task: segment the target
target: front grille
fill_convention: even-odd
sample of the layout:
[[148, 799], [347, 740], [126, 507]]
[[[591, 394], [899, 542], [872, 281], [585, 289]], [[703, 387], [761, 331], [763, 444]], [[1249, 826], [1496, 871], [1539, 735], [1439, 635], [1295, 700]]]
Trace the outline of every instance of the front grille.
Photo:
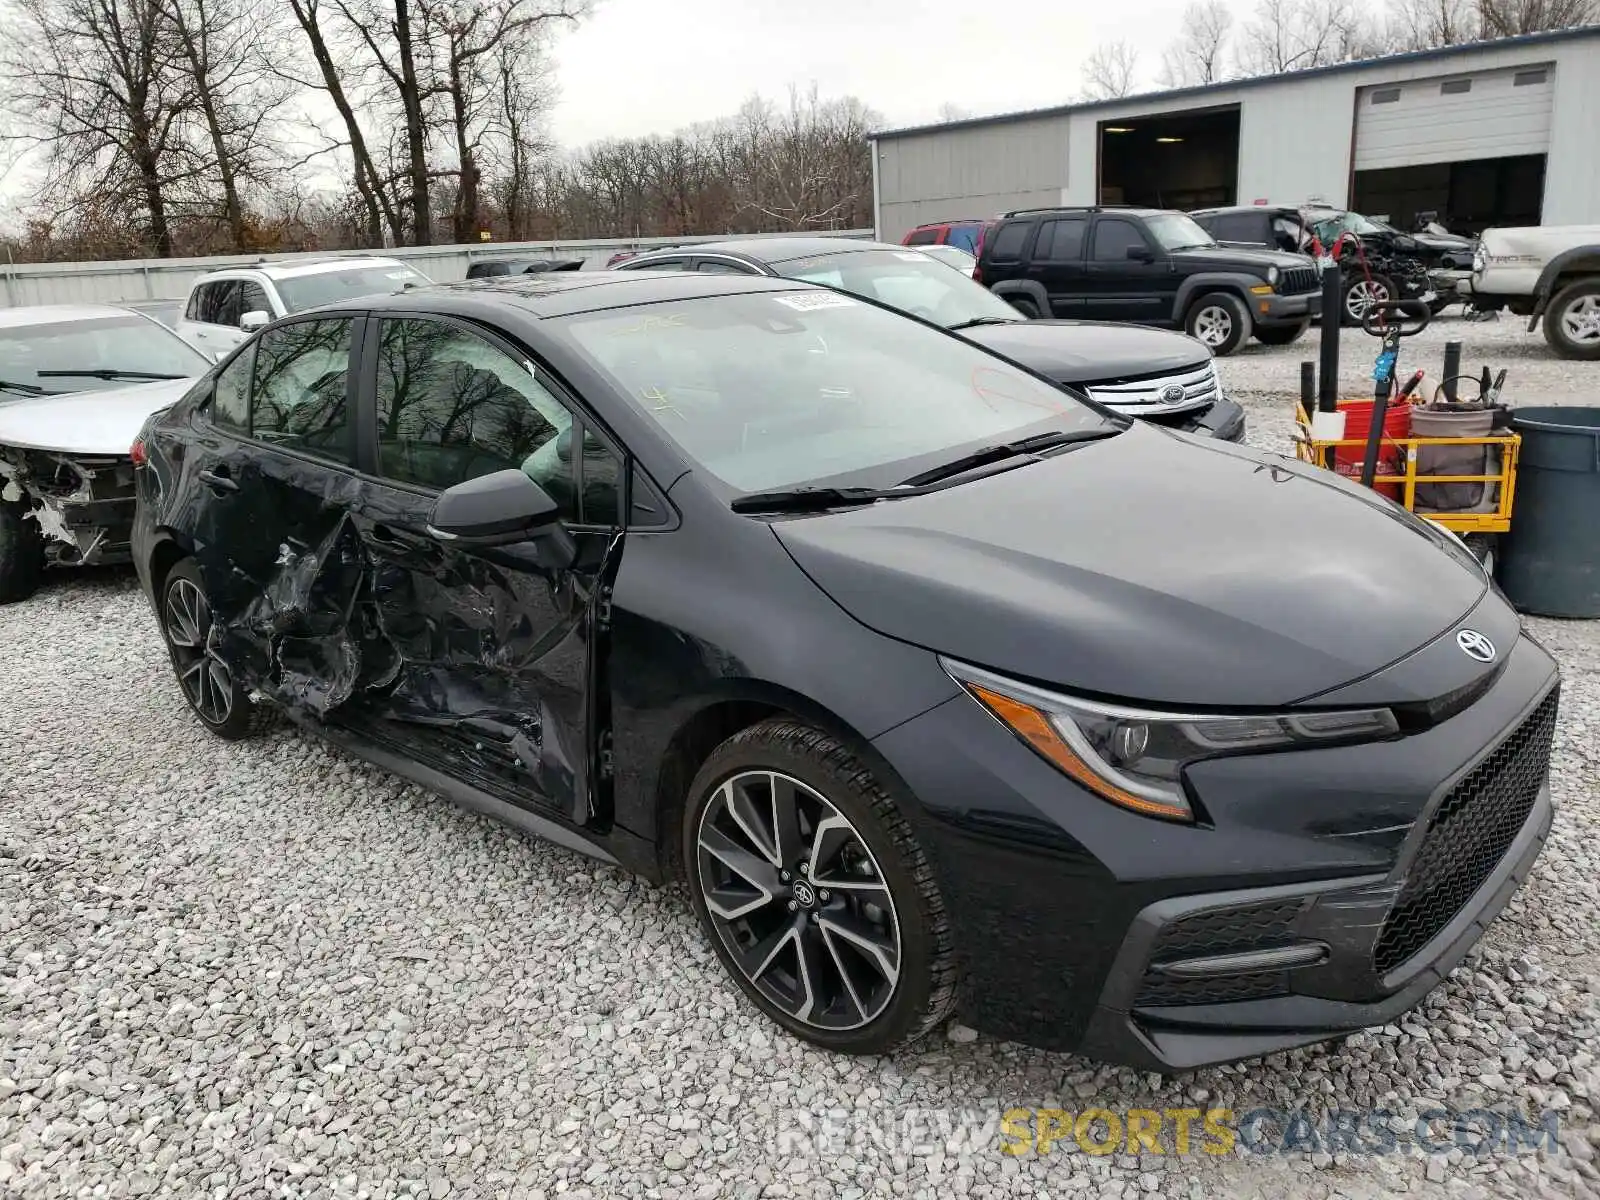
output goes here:
[[[1151, 967], [1163, 963], [1277, 947], [1294, 942], [1294, 925], [1307, 901], [1298, 897], [1203, 912], [1176, 920], [1160, 929], [1151, 953]], [[1286, 971], [1250, 972], [1199, 979], [1174, 979], [1150, 969], [1146, 975], [1135, 1003], [1141, 1005], [1221, 1003], [1284, 994], [1288, 991]]]
[[1434, 811], [1398, 897], [1385, 922], [1374, 949], [1374, 965], [1380, 975], [1387, 974], [1422, 950], [1457, 914], [1498, 865], [1528, 817], [1547, 774], [1558, 707], [1558, 690], [1552, 690], [1538, 708], [1483, 761], [1455, 785]]
[[1320, 290], [1320, 276], [1317, 269], [1310, 267], [1298, 268], [1281, 269], [1277, 289], [1279, 294], [1288, 295], [1303, 294]]
[[1145, 377], [1133, 377], [1080, 386], [1094, 399], [1113, 408], [1136, 411], [1142, 416], [1197, 408], [1215, 401], [1221, 396], [1221, 390], [1214, 363], [1208, 362], [1199, 367], [1191, 367], [1177, 372]]

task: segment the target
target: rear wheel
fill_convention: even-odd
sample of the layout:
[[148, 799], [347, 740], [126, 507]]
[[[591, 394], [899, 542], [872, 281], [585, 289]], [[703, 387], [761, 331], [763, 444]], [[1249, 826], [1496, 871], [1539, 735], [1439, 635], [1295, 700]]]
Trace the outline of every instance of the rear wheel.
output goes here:
[[1191, 306], [1185, 319], [1185, 332], [1203, 343], [1218, 357], [1229, 355], [1251, 335], [1251, 318], [1248, 309], [1240, 298], [1231, 294], [1218, 292], [1204, 295]]
[[955, 1003], [956, 973], [948, 921], [929, 865], [903, 816], [868, 768], [844, 743], [819, 729], [781, 718], [741, 731], [713, 752], [692, 783], [682, 831], [683, 859], [694, 909], [724, 967], [765, 1015], [799, 1037], [835, 1052], [882, 1053], [916, 1038], [946, 1019]]
[[1038, 319], [1042, 315], [1038, 307], [1032, 300], [1020, 297], [1012, 298], [1007, 297], [1008, 301], [1021, 315], [1028, 319]]
[[0, 603], [19, 602], [32, 596], [40, 586], [45, 564], [44, 538], [38, 523], [29, 516], [22, 502], [0, 501]]
[[272, 710], [254, 702], [236, 679], [232, 669], [220, 653], [216, 627], [201, 575], [193, 559], [185, 559], [174, 566], [163, 581], [159, 615], [178, 683], [191, 710], [215, 734], [227, 740], [238, 740], [254, 735], [270, 722]]
[[1547, 342], [1564, 358], [1578, 360], [1600, 360], [1600, 279], [1590, 279], [1575, 283], [1561, 290], [1551, 301], [1544, 315], [1544, 330]]
[[1309, 326], [1309, 320], [1293, 324], [1256, 327], [1255, 336], [1258, 341], [1271, 346], [1279, 346], [1291, 344], [1300, 338]]

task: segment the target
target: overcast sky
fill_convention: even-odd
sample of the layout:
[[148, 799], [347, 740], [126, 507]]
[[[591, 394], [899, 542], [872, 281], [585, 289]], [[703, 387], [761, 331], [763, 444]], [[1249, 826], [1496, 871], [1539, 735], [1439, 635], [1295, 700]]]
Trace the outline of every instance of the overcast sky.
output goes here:
[[[599, 137], [661, 133], [731, 113], [753, 92], [782, 97], [790, 84], [806, 88], [814, 81], [824, 96], [855, 94], [894, 126], [936, 120], [944, 103], [977, 114], [1065, 103], [1081, 91], [1081, 63], [1099, 42], [1122, 38], [1140, 50], [1140, 81], [1152, 89], [1162, 50], [1172, 37], [1186, 0], [1015, 0], [996, 6], [977, 0], [811, 0], [790, 4], [770, 0], [598, 0], [595, 15], [559, 41], [555, 52], [560, 94], [551, 130], [562, 143], [575, 146]], [[1241, 17], [1250, 9], [1247, 0], [1230, 3]]]

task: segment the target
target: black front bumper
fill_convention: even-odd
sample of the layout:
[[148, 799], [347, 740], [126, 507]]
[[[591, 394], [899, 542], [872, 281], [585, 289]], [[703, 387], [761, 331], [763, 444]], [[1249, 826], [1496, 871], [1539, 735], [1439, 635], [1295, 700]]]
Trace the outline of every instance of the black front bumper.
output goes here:
[[[1159, 1071], [1174, 1071], [1265, 1054], [1389, 1022], [1435, 987], [1475, 942], [1528, 873], [1551, 827], [1548, 765], [1559, 694], [1556, 664], [1538, 644], [1522, 636], [1482, 695], [1415, 732], [1384, 742], [1209, 760], [1186, 772], [1206, 818], [1194, 825], [1156, 821], [1121, 809], [1081, 789], [962, 696], [874, 739], [916, 798], [917, 831], [937, 874], [964, 969], [963, 1022], [1008, 1039]], [[1412, 682], [1427, 679], [1456, 644], [1445, 639], [1407, 662]]]
[[1245, 412], [1237, 402], [1224, 398], [1197, 412], [1176, 415], [1167, 422], [1156, 418], [1154, 423], [1167, 425], [1185, 432], [1235, 443], [1243, 443], [1247, 424]]
[[1254, 323], [1261, 326], [1294, 324], [1310, 320], [1321, 313], [1321, 297], [1320, 290], [1290, 295], [1253, 296], [1251, 302]]

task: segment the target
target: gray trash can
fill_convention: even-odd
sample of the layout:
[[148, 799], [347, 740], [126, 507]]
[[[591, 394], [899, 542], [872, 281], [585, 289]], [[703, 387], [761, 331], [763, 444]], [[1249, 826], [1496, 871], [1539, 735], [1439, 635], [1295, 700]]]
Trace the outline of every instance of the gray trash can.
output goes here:
[[1496, 576], [1503, 591], [1520, 611], [1537, 615], [1572, 618], [1600, 618], [1600, 408], [1545, 406], [1516, 408], [1512, 426], [1522, 439], [1510, 533], [1503, 540]]

